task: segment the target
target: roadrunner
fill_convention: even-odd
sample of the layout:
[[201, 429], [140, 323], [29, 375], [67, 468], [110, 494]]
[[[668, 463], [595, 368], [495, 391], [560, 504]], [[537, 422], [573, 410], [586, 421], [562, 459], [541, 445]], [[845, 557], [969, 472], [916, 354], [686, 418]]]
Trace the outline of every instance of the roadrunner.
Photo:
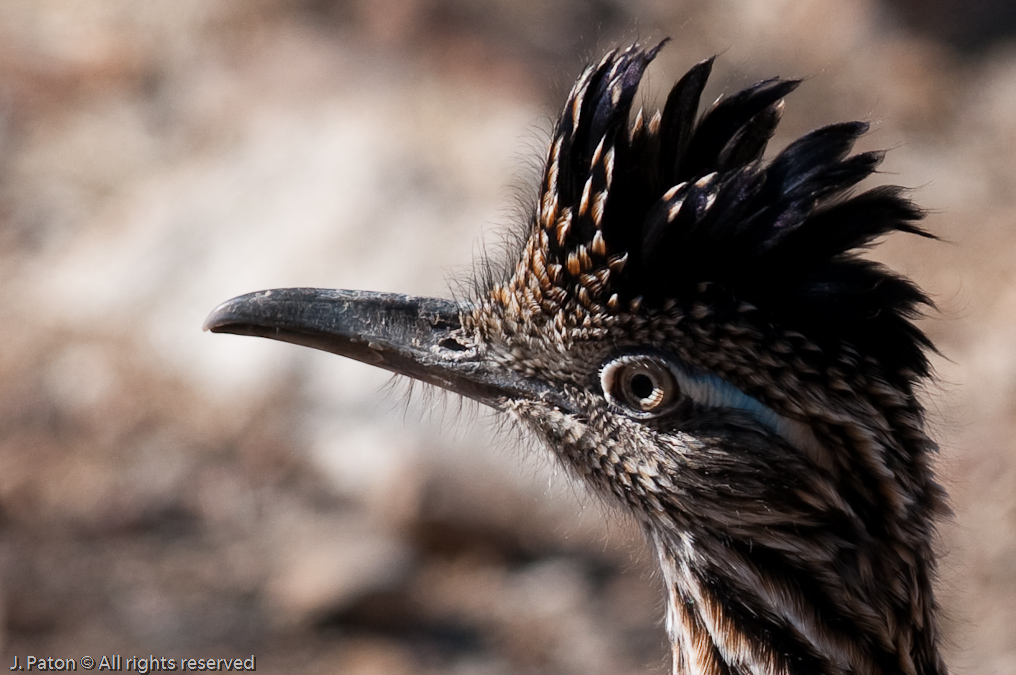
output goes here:
[[208, 317], [207, 330], [261, 336], [340, 354], [459, 393], [505, 412], [538, 434], [572, 475], [638, 521], [656, 552], [667, 593], [666, 616], [675, 674], [943, 674], [934, 595], [933, 520], [947, 508], [929, 463], [937, 445], [926, 435], [917, 389], [929, 376], [929, 341], [912, 322], [929, 300], [912, 282], [857, 254], [876, 239], [895, 230], [927, 236], [917, 225], [923, 214], [896, 185], [854, 192], [883, 158], [879, 152], [850, 153], [867, 124], [857, 122], [827, 125], [794, 141], [768, 162], [761, 159], [796, 81], [771, 78], [718, 101], [700, 115], [698, 106], [713, 60], [698, 63], [674, 85], [661, 112], [630, 114], [644, 70], [660, 49], [634, 46], [609, 53], [578, 77], [554, 130], [538, 192], [517, 261], [477, 282], [473, 296], [459, 301], [354, 291], [280, 288], [228, 300]]

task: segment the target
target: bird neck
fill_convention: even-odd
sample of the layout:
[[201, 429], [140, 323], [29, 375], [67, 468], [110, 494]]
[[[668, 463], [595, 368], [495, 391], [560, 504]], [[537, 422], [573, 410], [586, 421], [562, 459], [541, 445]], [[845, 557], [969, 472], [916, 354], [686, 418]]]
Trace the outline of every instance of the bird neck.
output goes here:
[[[934, 601], [929, 597], [898, 598], [889, 605], [874, 602], [868, 593], [889, 597], [899, 592], [886, 581], [883, 589], [859, 583], [849, 563], [807, 573], [793, 562], [796, 552], [774, 550], [754, 543], [665, 531], [654, 528], [648, 534], [656, 549], [668, 595], [667, 628], [672, 642], [674, 675], [742, 675], [768, 673], [823, 675], [855, 673], [914, 675], [946, 675], [946, 669], [937, 651]], [[911, 572], [918, 577], [929, 573], [923, 566]]]

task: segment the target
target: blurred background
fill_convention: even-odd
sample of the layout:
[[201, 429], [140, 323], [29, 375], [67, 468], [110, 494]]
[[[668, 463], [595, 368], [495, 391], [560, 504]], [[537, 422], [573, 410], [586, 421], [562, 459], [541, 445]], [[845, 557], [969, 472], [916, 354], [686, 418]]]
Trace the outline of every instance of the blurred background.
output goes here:
[[651, 106], [693, 62], [720, 53], [706, 99], [773, 75], [807, 78], [789, 101], [775, 149], [817, 125], [858, 118], [874, 122], [862, 149], [889, 148], [881, 179], [915, 187], [938, 243], [897, 236], [873, 253], [927, 288], [941, 309], [922, 324], [944, 354], [933, 359], [941, 381], [927, 395], [942, 455], [938, 465], [957, 514], [941, 527], [941, 584], [949, 664], [959, 675], [1016, 675], [1016, 7], [1010, 0], [711, 0], [4, 0], [0, 5], [0, 637], [5, 666], [16, 656], [256, 657], [259, 672], [376, 674], [667, 673], [661, 594], [652, 559], [629, 523], [568, 484], [538, 446], [499, 428], [487, 413], [419, 390], [409, 397], [382, 372], [324, 354], [262, 340], [201, 333], [202, 318], [219, 302], [240, 293], [277, 286], [319, 286], [447, 295], [450, 280], [467, 278], [471, 261], [516, 222], [514, 194], [529, 187], [557, 108], [584, 63], [617, 43], [674, 37], [650, 70], [642, 94]]

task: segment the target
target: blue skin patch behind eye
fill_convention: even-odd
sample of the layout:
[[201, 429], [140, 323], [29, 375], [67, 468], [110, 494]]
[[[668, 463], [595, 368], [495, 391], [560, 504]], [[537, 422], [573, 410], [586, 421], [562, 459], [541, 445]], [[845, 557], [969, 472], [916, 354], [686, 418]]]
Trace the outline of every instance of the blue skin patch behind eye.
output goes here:
[[775, 433], [785, 436], [789, 421], [758, 400], [746, 394], [735, 386], [710, 373], [692, 373], [676, 364], [670, 363], [671, 370], [682, 393], [701, 405], [713, 408], [728, 408], [746, 412], [761, 424]]

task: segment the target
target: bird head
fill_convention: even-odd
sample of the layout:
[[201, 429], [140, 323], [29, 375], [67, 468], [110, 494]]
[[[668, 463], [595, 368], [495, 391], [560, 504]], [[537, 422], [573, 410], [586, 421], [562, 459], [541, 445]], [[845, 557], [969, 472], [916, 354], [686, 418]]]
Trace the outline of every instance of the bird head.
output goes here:
[[643, 72], [660, 48], [633, 47], [609, 52], [576, 80], [553, 133], [538, 194], [517, 260], [461, 301], [353, 291], [282, 289], [253, 293], [225, 302], [206, 320], [208, 330], [272, 338], [341, 354], [462, 394], [512, 415], [542, 438], [563, 463], [602, 497], [633, 515], [656, 547], [669, 596], [668, 621], [678, 671], [747, 672], [761, 664], [771, 672], [938, 672], [930, 542], [943, 499], [928, 464], [935, 447], [923, 432], [923, 413], [914, 390], [929, 373], [927, 339], [912, 321], [928, 298], [909, 281], [858, 255], [859, 250], [894, 230], [924, 235], [916, 223], [923, 215], [898, 187], [853, 190], [878, 167], [881, 153], [850, 153], [866, 123], [835, 124], [810, 132], [765, 162], [763, 154], [796, 81], [771, 78], [718, 101], [700, 115], [700, 100], [713, 60], [701, 61], [675, 84], [661, 112], [631, 114]]

